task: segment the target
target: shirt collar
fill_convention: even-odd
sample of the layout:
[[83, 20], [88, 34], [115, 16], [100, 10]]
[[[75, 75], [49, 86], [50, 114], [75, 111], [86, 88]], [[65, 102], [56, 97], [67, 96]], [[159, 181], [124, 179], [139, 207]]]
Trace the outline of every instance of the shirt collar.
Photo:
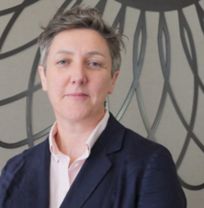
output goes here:
[[[91, 150], [97, 140], [106, 127], [108, 122], [108, 120], [110, 116], [109, 111], [106, 111], [105, 115], [104, 116], [99, 122], [96, 126], [92, 131], [88, 137], [85, 144], [86, 144], [88, 152], [90, 153]], [[51, 154], [56, 158], [63, 154], [59, 149], [57, 145], [55, 140], [55, 136], [57, 132], [57, 122], [55, 122], [52, 126], [50, 130], [49, 137], [49, 145]]]
[[108, 111], [107, 110], [104, 116], [99, 122], [97, 125], [92, 131], [86, 141], [86, 145], [91, 149], [99, 137], [106, 127], [107, 125], [108, 120], [110, 116]]

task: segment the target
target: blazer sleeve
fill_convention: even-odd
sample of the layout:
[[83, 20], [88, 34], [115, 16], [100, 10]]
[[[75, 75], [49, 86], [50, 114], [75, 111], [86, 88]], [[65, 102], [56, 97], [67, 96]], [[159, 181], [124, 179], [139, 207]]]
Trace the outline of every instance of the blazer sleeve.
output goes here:
[[141, 191], [140, 189], [138, 208], [186, 208], [186, 200], [185, 196], [178, 179], [176, 171], [175, 165], [172, 158], [170, 153], [164, 148], [157, 150], [153, 155], [149, 161], [146, 167], [143, 179], [142, 180]]

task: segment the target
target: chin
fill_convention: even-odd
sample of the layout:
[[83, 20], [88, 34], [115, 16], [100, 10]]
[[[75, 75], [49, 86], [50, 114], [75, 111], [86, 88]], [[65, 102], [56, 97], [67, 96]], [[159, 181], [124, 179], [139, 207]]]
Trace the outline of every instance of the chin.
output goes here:
[[81, 111], [80, 110], [76, 111], [71, 111], [71, 110], [68, 112], [62, 113], [62, 115], [65, 119], [69, 121], [69, 120], [72, 121], [80, 121], [85, 119], [89, 117], [90, 113]]

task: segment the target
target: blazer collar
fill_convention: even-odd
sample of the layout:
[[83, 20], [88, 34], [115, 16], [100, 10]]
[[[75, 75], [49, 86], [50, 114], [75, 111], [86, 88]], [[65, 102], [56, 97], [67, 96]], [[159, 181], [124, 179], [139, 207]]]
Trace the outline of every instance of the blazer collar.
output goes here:
[[86, 201], [91, 195], [94, 191], [96, 187], [100, 182], [108, 171], [111, 168], [112, 164], [108, 156], [108, 155], [120, 150], [121, 149], [124, 136], [125, 129], [120, 123], [116, 121], [114, 117], [111, 114], [106, 128], [97, 141], [92, 149], [91, 153], [89, 157], [86, 161], [72, 185], [63, 202], [60, 208], [64, 208], [68, 207], [81, 208]]

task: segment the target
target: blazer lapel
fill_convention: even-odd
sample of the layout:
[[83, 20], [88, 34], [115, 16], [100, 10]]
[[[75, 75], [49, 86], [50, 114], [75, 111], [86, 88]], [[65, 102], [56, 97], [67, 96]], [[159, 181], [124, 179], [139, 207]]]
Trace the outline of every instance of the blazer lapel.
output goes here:
[[92, 194], [97, 186], [106, 175], [110, 168], [111, 168], [112, 164], [108, 156], [108, 154], [112, 153], [119, 150], [121, 148], [124, 130], [124, 128], [118, 128], [118, 125], [121, 125], [111, 116], [108, 123], [106, 128], [92, 149], [91, 155], [86, 161], [75, 180], [65, 198], [60, 208], [67, 208], [65, 207], [74, 208], [80, 208]]
[[84, 165], [80, 172], [75, 181], [71, 187], [65, 199], [60, 207], [63, 208], [69, 207], [72, 208], [78, 208], [82, 206], [83, 204], [89, 197], [94, 190], [95, 188], [105, 175], [109, 169], [110, 169], [111, 165], [110, 161], [106, 158], [102, 156], [101, 156], [96, 160], [98, 161], [94, 161], [94, 158], [90, 158]]

